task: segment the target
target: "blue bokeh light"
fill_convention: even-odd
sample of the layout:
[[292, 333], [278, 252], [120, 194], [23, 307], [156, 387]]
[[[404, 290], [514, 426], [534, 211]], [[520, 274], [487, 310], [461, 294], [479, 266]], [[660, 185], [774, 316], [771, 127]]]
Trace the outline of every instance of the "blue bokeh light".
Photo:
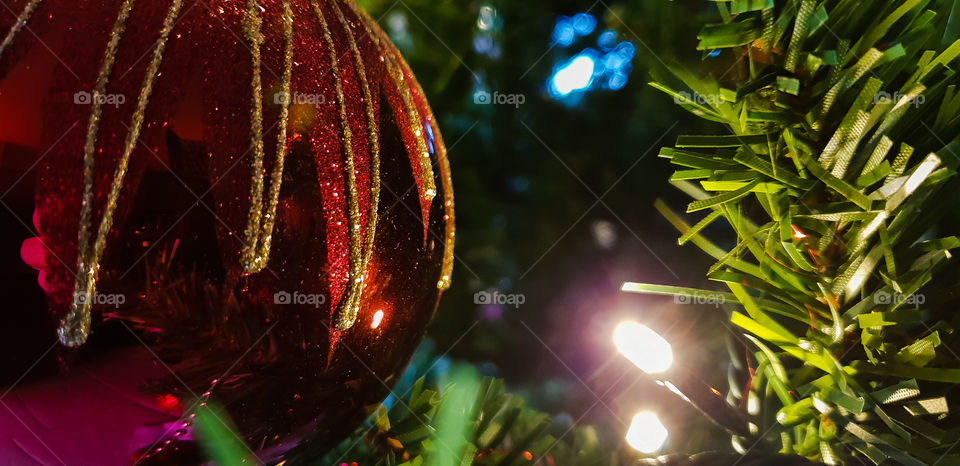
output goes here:
[[[525, 193], [529, 191], [530, 187], [530, 182], [528, 178], [522, 176], [518, 176], [510, 179], [510, 187], [514, 192], [519, 193]], [[504, 289], [502, 286], [500, 289]]]
[[490, 59], [499, 59], [503, 53], [499, 43], [502, 39], [501, 35], [502, 21], [496, 8], [488, 4], [486, 4], [480, 7], [476, 23], [476, 30], [474, 31], [473, 48], [476, 53]]
[[551, 37], [553, 45], [561, 47], [567, 47], [571, 45], [577, 37], [591, 34], [595, 29], [597, 25], [597, 20], [595, 16], [587, 13], [578, 13], [572, 17], [562, 16], [557, 18]]
[[592, 15], [585, 13], [577, 13], [572, 20], [572, 26], [577, 35], [587, 35], [593, 32], [597, 24], [597, 19]]
[[486, 54], [490, 52], [493, 48], [494, 44], [493, 38], [488, 35], [475, 35], [473, 43], [475, 51], [480, 54]]
[[552, 39], [554, 44], [561, 47], [566, 47], [572, 44], [576, 36], [576, 33], [570, 18], [566, 17], [560, 17], [556, 22], [552, 35]]
[[597, 43], [598, 47], [605, 52], [612, 50], [616, 44], [617, 38], [617, 32], [613, 30], [605, 30], [598, 36]]
[[[618, 31], [609, 29], [599, 31], [596, 38], [596, 48], [587, 47], [572, 56], [555, 64], [553, 72], [547, 81], [547, 91], [552, 98], [570, 106], [576, 105], [587, 91], [598, 88], [614, 91], [621, 89], [627, 84], [636, 52], [636, 46], [630, 41], [618, 41]], [[583, 11], [572, 16], [561, 16], [557, 18], [551, 37], [553, 45], [559, 47], [570, 47], [579, 37], [590, 35], [596, 31], [598, 22], [596, 17]]]
[[618, 90], [624, 87], [627, 82], [628, 78], [626, 74], [620, 71], [617, 71], [610, 76], [608, 80], [607, 87], [612, 90]]
[[634, 43], [625, 41], [617, 44], [614, 51], [616, 53], [620, 53], [626, 55], [628, 59], [632, 59], [635, 54], [636, 49]]
[[606, 54], [603, 59], [603, 64], [605, 68], [612, 69], [620, 69], [627, 61], [628, 63], [630, 57], [627, 57], [625, 54], [614, 52]]

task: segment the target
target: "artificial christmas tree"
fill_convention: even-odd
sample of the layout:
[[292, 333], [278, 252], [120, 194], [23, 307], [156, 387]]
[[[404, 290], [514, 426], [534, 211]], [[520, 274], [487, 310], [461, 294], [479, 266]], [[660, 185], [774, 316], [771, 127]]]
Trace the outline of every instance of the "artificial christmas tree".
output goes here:
[[[751, 435], [733, 437], [737, 448], [775, 450], [832, 464], [868, 460], [876, 464], [952, 464], [960, 460], [954, 448], [960, 434], [949, 408], [957, 402], [952, 386], [960, 381], [960, 361], [951, 348], [956, 341], [956, 270], [951, 251], [959, 246], [955, 204], [960, 188], [955, 176], [959, 162], [960, 102], [957, 98], [956, 58], [960, 52], [956, 2], [768, 1], [717, 2], [723, 22], [706, 26], [698, 36], [701, 50], [728, 57], [729, 71], [700, 78], [685, 70], [674, 70], [687, 89], [664, 82], [653, 83], [694, 114], [723, 125], [714, 135], [683, 136], [659, 154], [682, 168], [670, 180], [693, 198], [686, 212], [699, 214], [693, 226], [660, 202], [659, 209], [682, 233], [680, 244], [690, 242], [718, 260], [707, 276], [727, 287], [729, 292], [640, 284], [624, 285], [628, 291], [686, 296], [708, 294], [736, 304], [729, 321], [744, 331], [732, 354], [741, 355], [749, 347], [746, 359], [733, 361], [741, 373], [733, 378], [727, 401], [743, 410]], [[724, 223], [736, 233], [736, 246], [724, 249], [705, 238], [715, 222]]]

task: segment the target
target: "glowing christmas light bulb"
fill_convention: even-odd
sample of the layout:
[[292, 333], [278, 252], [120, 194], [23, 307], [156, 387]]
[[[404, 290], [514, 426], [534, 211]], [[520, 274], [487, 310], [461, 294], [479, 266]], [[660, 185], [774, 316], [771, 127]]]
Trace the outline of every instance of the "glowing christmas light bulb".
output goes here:
[[660, 450], [668, 438], [668, 432], [655, 413], [644, 411], [636, 414], [633, 418], [630, 426], [625, 436], [626, 441], [631, 447], [640, 452], [647, 454], [654, 453]]
[[624, 321], [619, 324], [614, 331], [613, 340], [619, 352], [646, 373], [659, 373], [669, 369], [673, 361], [671, 346], [664, 338], [646, 326], [633, 321]]

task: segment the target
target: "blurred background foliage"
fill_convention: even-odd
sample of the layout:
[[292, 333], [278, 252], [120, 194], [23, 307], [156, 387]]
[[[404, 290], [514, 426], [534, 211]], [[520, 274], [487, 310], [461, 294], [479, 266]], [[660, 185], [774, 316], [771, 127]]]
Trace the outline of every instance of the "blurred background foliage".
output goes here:
[[[667, 449], [678, 453], [729, 448], [729, 438], [692, 409], [668, 396], [617, 355], [609, 337], [615, 324], [627, 316], [643, 320], [671, 341], [682, 361], [712, 383], [725, 384], [728, 358], [724, 344], [724, 317], [711, 306], [675, 305], [671, 299], [620, 294], [621, 282], [683, 283], [696, 287], [713, 288], [703, 274], [710, 260], [689, 247], [677, 247], [675, 229], [652, 208], [657, 196], [676, 206], [685, 205], [685, 197], [666, 182], [672, 170], [657, 154], [660, 146], [671, 145], [678, 134], [704, 134], [718, 130], [678, 107], [670, 98], [647, 85], [652, 76], [664, 79], [674, 64], [736, 76], [731, 56], [703, 56], [695, 50], [697, 30], [719, 16], [707, 1], [540, 0], [360, 0], [360, 4], [383, 26], [408, 60], [439, 119], [452, 164], [457, 208], [457, 260], [453, 283], [428, 334], [442, 363], [451, 360], [473, 363], [482, 375], [504, 377], [511, 392], [524, 396], [529, 404], [554, 415], [554, 430], [561, 432], [573, 423], [592, 424], [614, 438], [622, 438], [634, 411], [657, 408], [672, 436]], [[522, 305], [475, 304], [474, 294], [481, 291], [524, 295]], [[522, 96], [522, 105], [483, 103], [483, 95]], [[724, 238], [723, 224], [707, 231], [714, 238]]]

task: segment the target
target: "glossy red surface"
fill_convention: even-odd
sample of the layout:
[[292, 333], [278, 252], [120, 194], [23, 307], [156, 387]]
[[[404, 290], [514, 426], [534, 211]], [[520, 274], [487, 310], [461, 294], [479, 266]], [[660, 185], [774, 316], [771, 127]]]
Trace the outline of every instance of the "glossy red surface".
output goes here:
[[[251, 63], [242, 23], [245, 1], [185, 2], [170, 36], [120, 198], [101, 267], [98, 293], [124, 295], [124, 304], [95, 306], [92, 339], [76, 353], [60, 349], [66, 370], [35, 383], [70, 383], [66, 372], [130, 352], [155, 354], [152, 376], [130, 381], [158, 411], [181, 412], [195, 400], [210, 397], [225, 405], [247, 443], [264, 457], [277, 459], [310, 448], [321, 450], [354, 428], [363, 417], [363, 407], [379, 401], [404, 368], [437, 306], [448, 216], [442, 142], [423, 96], [395, 48], [378, 48], [379, 29], [356, 12], [353, 2], [336, 1], [347, 23], [340, 23], [333, 1], [319, 1], [338, 57], [334, 64], [321, 25], [309, 0], [292, 1], [294, 21], [290, 93], [315, 99], [291, 104], [287, 133], [287, 155], [268, 269], [253, 275], [244, 274], [239, 259], [250, 202], [250, 156]], [[93, 88], [121, 1], [43, 1], [0, 60], [0, 142], [4, 143], [2, 170], [35, 170], [38, 239], [27, 247], [29, 260], [45, 274], [47, 308], [23, 311], [49, 314], [52, 326], [69, 310], [74, 287], [84, 143], [91, 108], [74, 97]], [[97, 136], [93, 218], [99, 220], [154, 43], [170, 2], [136, 2], [119, 43], [106, 94], [123, 97], [123, 102], [104, 106]], [[341, 333], [331, 328], [348, 286], [349, 242], [344, 132], [351, 130], [361, 230], [369, 223], [372, 179], [368, 111], [375, 117], [380, 159], [379, 220], [356, 325]], [[264, 149], [270, 173], [281, 107], [273, 98], [283, 66], [282, 2], [261, 0]], [[161, 462], [196, 454], [175, 431], [159, 434], [161, 451], [125, 452]], [[91, 441], [127, 450], [138, 425], [135, 418]], [[323, 297], [323, 303], [285, 304], [276, 302], [278, 292]], [[356, 44], [373, 99], [366, 103], [348, 34]], [[428, 144], [434, 171], [426, 174], [419, 161], [418, 138]], [[338, 67], [347, 119], [341, 120], [332, 64]], [[29, 435], [13, 425], [0, 427], [0, 442]], [[33, 156], [16, 163], [7, 155], [15, 145]], [[403, 93], [409, 93], [421, 121], [411, 120]], [[433, 176], [437, 197], [425, 196], [424, 177]], [[14, 15], [0, 16], [0, 32], [12, 28]], [[28, 1], [9, 1], [11, 10], [20, 12]], [[37, 265], [37, 241], [44, 246], [43, 260]], [[55, 439], [47, 441], [53, 452], [61, 451]], [[387, 69], [391, 59], [403, 76]], [[124, 367], [119, 364], [114, 375], [123, 379]], [[69, 401], [72, 390], [64, 387], [62, 396]]]

